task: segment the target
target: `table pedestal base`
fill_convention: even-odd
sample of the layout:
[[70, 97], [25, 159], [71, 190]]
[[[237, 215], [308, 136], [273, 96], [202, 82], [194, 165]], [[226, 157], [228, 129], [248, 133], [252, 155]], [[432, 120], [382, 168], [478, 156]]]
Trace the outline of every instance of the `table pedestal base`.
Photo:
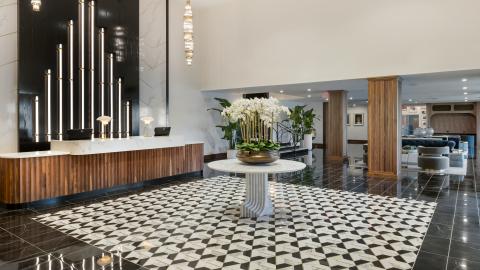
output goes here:
[[244, 202], [241, 207], [241, 217], [257, 217], [271, 215], [273, 214], [273, 207], [270, 195], [268, 180], [268, 173], [246, 173], [246, 197]]

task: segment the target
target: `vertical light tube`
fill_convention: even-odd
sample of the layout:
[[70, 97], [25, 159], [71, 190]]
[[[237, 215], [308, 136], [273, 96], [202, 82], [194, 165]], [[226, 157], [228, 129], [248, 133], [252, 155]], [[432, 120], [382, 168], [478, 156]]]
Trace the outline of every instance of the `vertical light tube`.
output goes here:
[[68, 52], [69, 72], [68, 76], [69, 82], [70, 112], [70, 123], [69, 125], [70, 129], [74, 129], [74, 104], [73, 106], [74, 100], [74, 46], [74, 24], [72, 19], [68, 23]]
[[39, 97], [37, 96], [35, 96], [34, 104], [35, 118], [35, 142], [39, 142]]
[[63, 133], [63, 48], [62, 44], [58, 44], [57, 47], [57, 78], [58, 100], [58, 104], [59, 108], [58, 113], [58, 135], [59, 135], [58, 139], [62, 141]]
[[122, 80], [123, 79], [119, 78], [117, 83], [118, 85], [118, 137], [121, 138], [122, 136]]
[[114, 126], [114, 73], [113, 69], [114, 63], [114, 56], [111, 52], [108, 57], [109, 59], [109, 86], [110, 106], [110, 115], [111, 119], [110, 130], [110, 138], [113, 138]]
[[[105, 105], [105, 59], [104, 38], [104, 28], [100, 28], [98, 33], [99, 37], [99, 56], [100, 60], [99, 65], [100, 63], [99, 72], [99, 83], [101, 98], [100, 102], [101, 106], [101, 116], [105, 116], [105, 109], [104, 111]], [[101, 130], [102, 136], [105, 132], [104, 125], [102, 125]]]
[[45, 89], [46, 93], [45, 97], [45, 101], [47, 113], [46, 112], [47, 118], [47, 126], [46, 130], [47, 140], [49, 143], [51, 140], [51, 70], [49, 69], [45, 71]]
[[90, 74], [89, 78], [90, 98], [90, 126], [92, 129], [92, 136], [94, 136], [95, 122], [95, 108], [94, 104], [95, 100], [95, 77], [94, 73], [95, 69], [95, 57], [94, 59], [95, 53], [94, 54], [95, 46], [95, 2], [90, 0], [89, 5], [89, 25], [88, 29], [89, 49], [89, 62]]
[[79, 13], [78, 17], [79, 23], [78, 22], [79, 32], [79, 84], [81, 100], [81, 123], [80, 125], [83, 130], [85, 127], [85, 62], [84, 58], [85, 52], [85, 28], [84, 24], [85, 20], [85, 0], [79, 0]]
[[126, 103], [126, 136], [129, 137], [130, 135], [130, 103], [128, 100]]

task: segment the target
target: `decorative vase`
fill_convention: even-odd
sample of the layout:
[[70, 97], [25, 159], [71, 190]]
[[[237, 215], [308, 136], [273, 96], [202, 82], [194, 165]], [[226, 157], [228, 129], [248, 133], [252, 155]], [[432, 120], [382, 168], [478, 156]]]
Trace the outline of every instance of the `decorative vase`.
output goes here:
[[414, 136], [417, 137], [425, 137], [427, 133], [427, 131], [423, 128], [415, 128], [414, 131]]
[[430, 127], [425, 129], [426, 133], [426, 137], [432, 137], [434, 134], [434, 129]]
[[266, 151], [250, 151], [238, 150], [237, 154], [236, 155], [237, 159], [245, 163], [252, 164], [265, 164], [274, 162], [280, 158], [280, 156], [278, 150]]
[[227, 152], [227, 159], [235, 159], [237, 154], [237, 150], [235, 149], [228, 149]]
[[313, 149], [313, 142], [312, 144], [313, 138], [313, 134], [304, 134], [304, 137], [303, 144], [306, 149], [310, 151], [311, 150]]

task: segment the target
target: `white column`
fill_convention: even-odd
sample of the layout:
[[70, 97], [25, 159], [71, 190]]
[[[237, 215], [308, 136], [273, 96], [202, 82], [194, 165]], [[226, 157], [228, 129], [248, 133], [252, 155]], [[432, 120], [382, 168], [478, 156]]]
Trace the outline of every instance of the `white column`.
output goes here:
[[[101, 116], [105, 116], [105, 58], [104, 37], [104, 28], [100, 28], [98, 33], [99, 37], [99, 56], [100, 60], [99, 73], [99, 78], [100, 96], [101, 94], [100, 102], [101, 110], [100, 112]], [[101, 135], [105, 134], [105, 130], [104, 125], [101, 125]]]
[[59, 108], [58, 113], [58, 139], [61, 140], [63, 139], [63, 49], [62, 44], [58, 44], [57, 47], [57, 78], [58, 100], [58, 104]]
[[69, 122], [69, 127], [70, 129], [74, 129], [74, 94], [74, 58], [74, 24], [72, 19], [68, 23], [68, 63], [69, 67], [68, 69], [69, 91], [69, 100], [70, 100], [69, 104], [70, 108], [69, 112], [70, 116]]
[[110, 138], [113, 138], [114, 126], [114, 70], [113, 72], [114, 64], [114, 55], [110, 53], [108, 57], [109, 61], [109, 86], [110, 106], [110, 115], [111, 119], [110, 126]]
[[121, 138], [122, 136], [122, 80], [120, 77], [117, 82], [118, 86], [118, 137]]
[[80, 110], [81, 116], [81, 122], [80, 126], [83, 130], [85, 127], [85, 58], [84, 60], [85, 52], [85, 0], [79, 0], [79, 13], [78, 18], [79, 40], [79, 84], [81, 100], [81, 106]]
[[90, 126], [92, 129], [92, 137], [94, 136], [95, 130], [95, 71], [95, 14], [95, 2], [90, 0], [89, 5], [89, 23], [88, 27], [89, 55], [89, 69], [90, 73], [89, 78], [90, 100]]
[[50, 142], [51, 140], [51, 71], [49, 68], [45, 73], [45, 89], [46, 93], [45, 98], [45, 102], [47, 113], [46, 112], [47, 118], [47, 125], [46, 129], [47, 141]]

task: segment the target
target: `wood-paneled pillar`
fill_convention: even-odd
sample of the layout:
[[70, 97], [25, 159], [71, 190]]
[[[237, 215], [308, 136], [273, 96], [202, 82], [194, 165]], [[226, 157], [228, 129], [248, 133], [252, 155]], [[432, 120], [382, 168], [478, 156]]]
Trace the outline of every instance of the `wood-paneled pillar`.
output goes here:
[[399, 77], [394, 76], [392, 77], [370, 78], [368, 81], [368, 165], [369, 175], [392, 177], [396, 177], [400, 173], [401, 137], [401, 86]]
[[347, 137], [346, 120], [347, 98], [346, 91], [338, 90], [338, 91], [329, 91], [329, 100], [327, 109], [327, 113], [325, 117], [325, 124], [326, 128], [325, 135], [326, 157], [329, 159], [338, 160], [342, 160], [347, 157]]
[[475, 141], [476, 141], [474, 157], [477, 158], [480, 156], [480, 102], [476, 102], [475, 105], [475, 109], [476, 125], [475, 129], [476, 133], [476, 136]]

